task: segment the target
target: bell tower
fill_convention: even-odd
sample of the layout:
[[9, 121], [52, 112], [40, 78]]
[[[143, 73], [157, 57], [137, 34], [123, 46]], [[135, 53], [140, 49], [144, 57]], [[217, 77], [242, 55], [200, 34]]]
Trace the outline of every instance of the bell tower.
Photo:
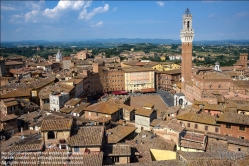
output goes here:
[[182, 44], [182, 64], [181, 68], [182, 78], [182, 82], [189, 82], [191, 81], [192, 65], [192, 43], [194, 35], [194, 29], [192, 29], [192, 16], [188, 8], [187, 8], [182, 18], [183, 27], [181, 31], [180, 32], [180, 36]]

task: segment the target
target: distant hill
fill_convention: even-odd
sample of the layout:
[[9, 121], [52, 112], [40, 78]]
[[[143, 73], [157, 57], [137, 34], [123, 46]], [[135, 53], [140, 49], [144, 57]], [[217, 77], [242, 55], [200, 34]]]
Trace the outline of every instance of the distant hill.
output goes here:
[[[43, 46], [48, 46], [65, 47], [69, 47], [73, 46], [80, 47], [114, 47], [121, 44], [133, 44], [142, 43], [163, 44], [181, 44], [181, 40], [163, 39], [148, 39], [136, 38], [132, 39], [126, 38], [112, 38], [108, 39], [91, 39], [79, 41], [80, 40], [72, 41], [57, 41], [37, 40], [33, 40], [13, 41], [2, 41], [1, 43], [1, 47], [29, 47], [42, 45]], [[249, 45], [249, 40], [203, 40], [199, 41], [194, 41], [193, 44], [196, 45]]]

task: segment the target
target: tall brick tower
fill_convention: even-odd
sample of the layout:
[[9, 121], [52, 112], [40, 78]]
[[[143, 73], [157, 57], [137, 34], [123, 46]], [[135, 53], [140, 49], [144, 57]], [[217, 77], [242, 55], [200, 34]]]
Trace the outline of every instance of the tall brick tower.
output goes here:
[[192, 63], [192, 43], [194, 35], [194, 29], [192, 29], [192, 16], [190, 13], [189, 9], [187, 8], [182, 18], [183, 26], [182, 31], [181, 29], [180, 34], [182, 45], [182, 63], [181, 70], [182, 74], [183, 90], [186, 88], [184, 88], [184, 84], [185, 82], [189, 82], [191, 81]]

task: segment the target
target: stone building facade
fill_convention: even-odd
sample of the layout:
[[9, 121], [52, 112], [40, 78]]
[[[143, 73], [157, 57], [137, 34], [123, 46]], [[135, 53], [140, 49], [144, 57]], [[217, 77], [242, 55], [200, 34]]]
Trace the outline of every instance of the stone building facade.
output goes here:
[[7, 61], [5, 62], [6, 70], [6, 75], [9, 75], [10, 73], [10, 69], [19, 69], [25, 67], [25, 64], [23, 62], [15, 61]]
[[69, 56], [65, 57], [63, 57], [63, 69], [65, 70], [69, 70], [71, 67], [72, 66], [71, 61], [71, 57]]
[[51, 146], [56, 145], [54, 146], [58, 145], [60, 149], [68, 149], [68, 139], [69, 139], [71, 135], [71, 131], [73, 123], [73, 119], [67, 118], [66, 119], [62, 118], [60, 119], [45, 119], [42, 121], [41, 130], [41, 136], [43, 141], [45, 141], [45, 144]]
[[89, 55], [87, 50], [83, 50], [78, 52], [77, 51], [76, 58], [79, 59], [84, 60], [88, 58], [89, 56]]
[[161, 89], [173, 92], [175, 92], [176, 84], [180, 82], [181, 82], [181, 69], [174, 69], [176, 70], [172, 70], [160, 72], [156, 72], [156, 85], [157, 89]]
[[52, 92], [49, 96], [50, 110], [55, 111], [56, 111], [56, 112], [60, 110], [69, 99], [69, 93], [59, 92]]
[[190, 112], [185, 114], [179, 115], [178, 114], [177, 119], [178, 123], [182, 124], [186, 129], [187, 130], [194, 130], [202, 132], [208, 132], [215, 133], [219, 134], [221, 132], [220, 125], [218, 124], [216, 124], [216, 117], [214, 116], [203, 114], [198, 114]]
[[104, 69], [102, 68], [100, 72], [100, 77], [101, 83], [103, 87], [103, 92], [118, 91], [124, 90], [125, 89], [124, 72], [120, 69], [113, 69], [107, 70], [109, 69]]
[[225, 135], [239, 138], [249, 140], [249, 116], [242, 114], [235, 113], [231, 112], [226, 112], [228, 113], [221, 114], [219, 118], [217, 120], [220, 125], [221, 133], [223, 135]]
[[236, 69], [243, 68], [247, 68], [248, 60], [248, 53], [241, 53], [240, 56], [239, 60], [236, 61], [238, 62], [234, 64], [234, 68], [238, 68]]
[[153, 69], [146, 68], [140, 67], [135, 67], [131, 68], [123, 68], [124, 72], [125, 79], [124, 77], [125, 83], [125, 90], [128, 92], [135, 92], [140, 91], [143, 89], [151, 89], [149, 88], [155, 89], [155, 82], [154, 77], [155, 79], [155, 73]]
[[138, 108], [135, 113], [135, 127], [137, 128], [136, 132], [139, 133], [143, 130], [145, 130], [150, 131], [151, 129], [150, 124], [155, 118], [156, 120], [156, 112], [155, 110], [151, 110], [142, 108]]

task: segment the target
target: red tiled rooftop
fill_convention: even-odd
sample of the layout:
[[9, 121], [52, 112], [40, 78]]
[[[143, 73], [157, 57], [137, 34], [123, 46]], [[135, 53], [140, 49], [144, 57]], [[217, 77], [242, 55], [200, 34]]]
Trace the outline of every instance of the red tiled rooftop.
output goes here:
[[72, 122], [73, 124], [73, 119], [69, 119], [70, 118], [66, 119], [45, 119], [42, 121], [41, 130], [42, 131], [51, 131], [56, 130], [54, 131], [59, 130], [71, 130]]

